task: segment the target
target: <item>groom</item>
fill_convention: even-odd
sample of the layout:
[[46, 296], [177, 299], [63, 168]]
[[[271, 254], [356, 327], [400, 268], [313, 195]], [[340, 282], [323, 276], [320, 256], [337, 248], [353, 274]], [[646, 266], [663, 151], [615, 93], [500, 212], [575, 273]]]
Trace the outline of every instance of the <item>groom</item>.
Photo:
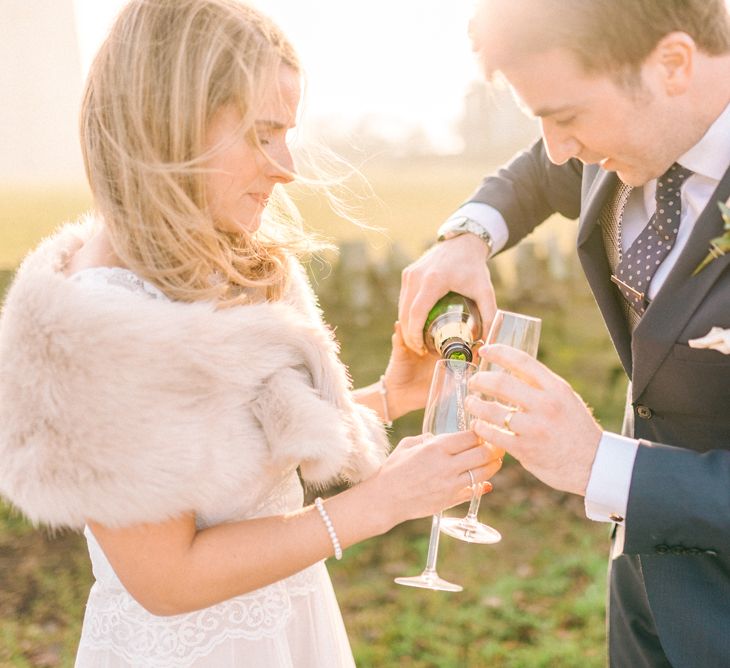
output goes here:
[[[697, 274], [693, 273], [723, 229], [718, 203], [730, 199], [730, 20], [725, 0], [481, 0], [471, 27], [475, 50], [488, 76], [500, 71], [529, 111], [541, 120], [542, 139], [482, 183], [475, 193], [439, 230], [439, 242], [404, 272], [399, 315], [409, 347], [422, 350], [421, 329], [430, 305], [450, 289], [475, 298], [488, 323], [496, 306], [486, 258], [515, 244], [553, 213], [580, 219], [577, 243], [579, 257], [631, 384], [622, 437], [602, 430], [568, 384], [536, 361], [515, 350], [495, 346], [486, 357], [520, 374], [480, 373], [473, 387], [502, 403], [470, 399], [479, 435], [513, 454], [533, 474], [555, 488], [584, 495], [588, 518], [614, 522], [609, 599], [609, 651], [611, 667], [730, 667], [730, 355], [704, 337], [713, 327], [730, 331], [730, 255], [719, 255]], [[503, 406], [519, 406], [514, 414]]]

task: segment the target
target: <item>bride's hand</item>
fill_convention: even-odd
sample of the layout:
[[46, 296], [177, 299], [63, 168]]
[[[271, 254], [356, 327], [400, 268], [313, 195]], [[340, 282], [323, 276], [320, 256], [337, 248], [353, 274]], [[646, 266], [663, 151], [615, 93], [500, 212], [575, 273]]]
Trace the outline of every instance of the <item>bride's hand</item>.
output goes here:
[[433, 373], [434, 366], [438, 358], [430, 353], [421, 356], [406, 346], [404, 342], [400, 323], [396, 322], [394, 326], [394, 332], [391, 339], [392, 349], [390, 357], [384, 376], [384, 380], [387, 391], [390, 414], [395, 417], [424, 407]]
[[380, 487], [375, 497], [386, 504], [384, 512], [389, 513], [393, 524], [433, 514], [469, 500], [471, 496], [471, 478], [468, 471], [472, 472], [475, 482], [484, 482], [482, 493], [491, 492], [491, 485], [487, 481], [502, 467], [501, 452], [481, 442], [472, 430], [434, 436], [430, 434], [404, 438], [390, 455], [378, 473], [371, 480]]

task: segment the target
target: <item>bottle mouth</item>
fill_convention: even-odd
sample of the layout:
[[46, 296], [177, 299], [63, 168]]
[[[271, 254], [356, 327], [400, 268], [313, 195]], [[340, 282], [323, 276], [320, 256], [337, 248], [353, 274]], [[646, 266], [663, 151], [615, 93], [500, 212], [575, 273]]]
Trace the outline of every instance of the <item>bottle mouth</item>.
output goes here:
[[450, 360], [459, 360], [471, 363], [473, 356], [471, 348], [462, 340], [453, 340], [445, 344], [442, 349], [442, 358]]

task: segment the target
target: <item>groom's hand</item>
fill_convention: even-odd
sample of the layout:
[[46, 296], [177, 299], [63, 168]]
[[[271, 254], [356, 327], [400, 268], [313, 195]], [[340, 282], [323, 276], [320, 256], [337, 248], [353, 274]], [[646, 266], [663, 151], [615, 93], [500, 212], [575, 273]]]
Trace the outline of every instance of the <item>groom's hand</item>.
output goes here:
[[452, 239], [438, 243], [403, 271], [399, 305], [399, 318], [403, 331], [403, 337], [407, 346], [420, 354], [425, 353], [422, 331], [429, 311], [437, 301], [449, 291], [454, 291], [474, 300], [482, 317], [484, 332], [489, 327], [496, 311], [496, 304], [494, 292], [486, 262], [487, 248], [483, 241], [473, 234], [466, 233]]
[[470, 382], [470, 389], [492, 399], [480, 399], [472, 394], [467, 400], [467, 408], [476, 418], [472, 428], [486, 442], [504, 449], [518, 460], [523, 467], [549, 486], [559, 490], [584, 495], [602, 431], [585, 404], [568, 383], [526, 353], [507, 346], [495, 344], [483, 347], [479, 355], [489, 363], [496, 364], [510, 373], [499, 370], [478, 372]]

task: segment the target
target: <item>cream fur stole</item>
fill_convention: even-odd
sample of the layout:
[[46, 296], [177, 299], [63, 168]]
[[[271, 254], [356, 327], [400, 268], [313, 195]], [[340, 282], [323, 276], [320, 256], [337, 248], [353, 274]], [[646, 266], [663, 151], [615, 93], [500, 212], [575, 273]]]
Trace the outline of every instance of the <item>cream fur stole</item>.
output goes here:
[[209, 303], [186, 304], [156, 300], [114, 285], [102, 293], [59, 272], [64, 259], [91, 233], [90, 223], [65, 226], [24, 260], [7, 295], [0, 320], [0, 492], [35, 522], [80, 529], [90, 519], [111, 526], [160, 521], [191, 510], [205, 512], [232, 494], [254, 503], [260, 480], [273, 471], [300, 468], [304, 480], [318, 487], [339, 480], [355, 482], [374, 473], [386, 455], [388, 439], [375, 413], [353, 402], [348, 376], [329, 330], [323, 325], [314, 296], [298, 263], [283, 301], [215, 311]]

